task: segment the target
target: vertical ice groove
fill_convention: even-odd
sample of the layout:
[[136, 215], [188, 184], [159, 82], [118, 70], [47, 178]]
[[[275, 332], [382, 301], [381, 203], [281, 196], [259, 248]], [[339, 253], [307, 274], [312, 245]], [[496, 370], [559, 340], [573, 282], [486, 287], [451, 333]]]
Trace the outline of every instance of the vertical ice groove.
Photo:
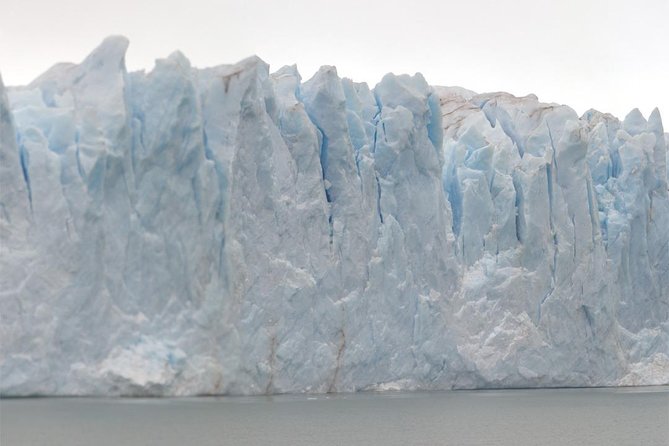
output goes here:
[[381, 192], [382, 190], [380, 182], [378, 175], [375, 174], [375, 178], [377, 187], [377, 210], [380, 223], [380, 224], [384, 224], [383, 214], [381, 206]]
[[22, 174], [26, 185], [27, 192], [27, 196], [31, 212], [33, 211], [33, 204], [31, 183], [30, 179], [29, 166], [29, 156], [28, 152], [21, 143], [20, 150], [20, 162]]
[[458, 179], [457, 154], [457, 147], [453, 144], [445, 144], [444, 149], [446, 161], [443, 168], [442, 179], [444, 193], [450, 205], [452, 213], [452, 231], [456, 238], [459, 237], [462, 223], [462, 199], [460, 187], [460, 183]]
[[515, 223], [517, 241], [522, 244], [523, 243], [525, 224], [524, 206], [523, 193], [521, 181], [517, 175], [514, 175], [513, 180], [513, 184], [515, 192], [515, 215], [516, 225]]
[[556, 278], [557, 262], [559, 246], [558, 237], [555, 226], [554, 207], [554, 199], [553, 183], [554, 179], [553, 170], [554, 161], [554, 152], [551, 162], [546, 164], [547, 190], [549, 205], [549, 217], [550, 237], [552, 241], [552, 245], [553, 253], [550, 266], [551, 272], [551, 291], [542, 299], [541, 304], [547, 299], [555, 286]]

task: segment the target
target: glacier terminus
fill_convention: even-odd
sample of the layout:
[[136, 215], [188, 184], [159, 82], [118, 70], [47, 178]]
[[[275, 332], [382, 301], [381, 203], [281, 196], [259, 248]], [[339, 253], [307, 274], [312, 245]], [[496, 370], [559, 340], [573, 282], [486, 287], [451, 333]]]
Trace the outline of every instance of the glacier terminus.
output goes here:
[[635, 109], [622, 120], [591, 109], [580, 117], [567, 106], [501, 93], [478, 94], [461, 88], [432, 86], [420, 75], [386, 75], [374, 88], [339, 77], [334, 67], [324, 66], [306, 82], [292, 65], [270, 73], [269, 66], [256, 56], [231, 65], [196, 70], [180, 51], [158, 61], [151, 72], [127, 72], [124, 61], [128, 40], [110, 36], [80, 64], [58, 64], [22, 88], [0, 86], [0, 394], [7, 396], [52, 395], [173, 395], [349, 392], [363, 390], [652, 385], [669, 383], [669, 208], [667, 150], [669, 139], [656, 108], [647, 119]]

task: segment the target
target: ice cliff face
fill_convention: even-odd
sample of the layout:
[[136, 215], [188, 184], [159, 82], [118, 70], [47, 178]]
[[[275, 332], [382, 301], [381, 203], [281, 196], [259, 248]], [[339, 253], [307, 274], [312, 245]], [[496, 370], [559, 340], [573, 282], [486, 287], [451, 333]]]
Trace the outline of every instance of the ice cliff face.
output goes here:
[[623, 121], [591, 110], [580, 118], [570, 108], [501, 93], [479, 95], [460, 89], [429, 86], [421, 76], [386, 76], [374, 89], [339, 77], [334, 67], [324, 67], [305, 83], [293, 66], [271, 73], [259, 58], [199, 71], [180, 52], [158, 62], [151, 73], [127, 73], [124, 62], [127, 40], [109, 37], [81, 65], [58, 64], [27, 87], [0, 89], [0, 391], [3, 395], [76, 394], [190, 395], [195, 394], [353, 391], [363, 389], [660, 384], [669, 382], [669, 203], [667, 188], [667, 141], [657, 109], [647, 121], [635, 110]]

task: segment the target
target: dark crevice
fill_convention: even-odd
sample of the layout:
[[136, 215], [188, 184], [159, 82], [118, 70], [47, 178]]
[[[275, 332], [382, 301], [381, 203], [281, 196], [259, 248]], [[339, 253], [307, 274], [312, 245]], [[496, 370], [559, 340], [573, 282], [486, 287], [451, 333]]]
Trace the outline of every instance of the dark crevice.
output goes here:
[[462, 250], [461, 255], [462, 253], [463, 258], [465, 258], [466, 252], [466, 239], [465, 234], [463, 231], [462, 238]]
[[379, 127], [375, 125], [373, 139], [373, 143], [371, 153], [374, 154], [375, 154], [376, 150], [377, 140], [378, 128]]
[[515, 175], [513, 177], [513, 184], [515, 192], [515, 221], [516, 237], [518, 242], [522, 244], [523, 242], [524, 217], [523, 210], [523, 201], [522, 188], [517, 179]]
[[382, 224], [384, 224], [384, 220], [383, 215], [381, 208], [381, 187], [379, 178], [377, 174], [375, 174], [375, 176], [377, 187], [377, 210], [381, 225]]
[[331, 210], [329, 210], [328, 222], [329, 228], [329, 243], [331, 247], [333, 244], [334, 233], [333, 232], [333, 216]]
[[582, 305], [581, 308], [583, 312], [587, 325], [591, 334], [594, 332], [594, 318], [591, 311], [590, 310], [586, 305]]
[[20, 163], [24, 181], [26, 185], [27, 189], [29, 203], [31, 214], [33, 211], [33, 203], [32, 190], [29, 171], [29, 155], [27, 151], [22, 144], [20, 147]]
[[555, 235], [555, 230], [553, 218], [554, 207], [553, 188], [552, 179], [553, 173], [553, 169], [551, 164], [546, 164], [547, 189], [549, 209], [549, 225], [551, 234]]
[[328, 138], [324, 132], [319, 126], [314, 123], [314, 125], [318, 131], [319, 146], [319, 156], [321, 167], [321, 171], [322, 177], [324, 184], [324, 189], [326, 197], [327, 203], [332, 203], [333, 200], [330, 194], [328, 185], [324, 183], [327, 181], [328, 159]]
[[209, 145], [207, 132], [206, 131], [206, 123], [203, 123], [202, 130], [202, 138], [204, 147], [204, 151], [205, 157], [206, 159], [214, 161], [214, 157]]

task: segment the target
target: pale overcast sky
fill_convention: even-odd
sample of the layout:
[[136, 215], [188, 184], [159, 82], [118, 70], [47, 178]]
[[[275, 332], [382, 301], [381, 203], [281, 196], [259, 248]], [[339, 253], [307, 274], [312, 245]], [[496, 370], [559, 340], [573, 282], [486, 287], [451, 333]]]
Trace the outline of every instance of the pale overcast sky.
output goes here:
[[123, 34], [131, 40], [126, 62], [129, 70], [151, 69], [154, 59], [163, 57], [180, 48], [195, 66], [202, 67], [235, 62], [255, 53], [276, 69], [296, 62], [304, 79], [310, 78], [320, 65], [336, 65], [340, 75], [375, 85], [386, 72], [405, 73], [422, 72], [430, 84], [460, 86], [480, 92], [505, 90], [517, 95], [536, 93], [542, 101], [566, 103], [580, 113], [592, 107], [622, 117], [636, 106], [647, 116], [656, 105], [669, 121], [669, 0], [438, 0], [341, 0], [337, 1], [295, 0], [277, 1], [235, 0], [0, 0], [0, 71], [7, 85], [26, 84], [57, 61], [80, 61], [108, 34]]

